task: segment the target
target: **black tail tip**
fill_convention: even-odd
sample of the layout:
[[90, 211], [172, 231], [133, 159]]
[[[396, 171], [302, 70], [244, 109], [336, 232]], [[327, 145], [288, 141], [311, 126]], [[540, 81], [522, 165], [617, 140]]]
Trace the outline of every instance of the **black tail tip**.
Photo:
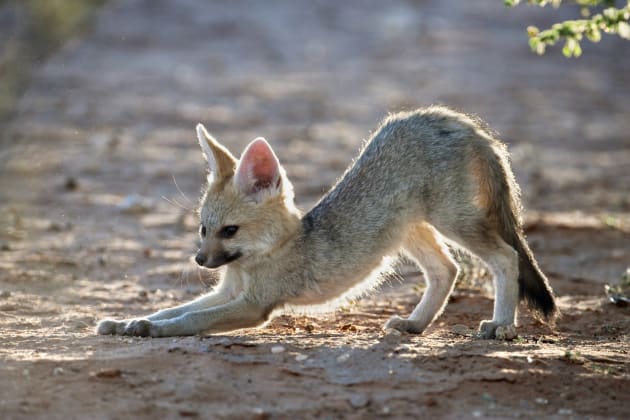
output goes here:
[[559, 310], [552, 292], [547, 288], [544, 290], [534, 294], [529, 290], [521, 288], [520, 295], [530, 309], [540, 318], [545, 322], [549, 324], [553, 324], [560, 314]]

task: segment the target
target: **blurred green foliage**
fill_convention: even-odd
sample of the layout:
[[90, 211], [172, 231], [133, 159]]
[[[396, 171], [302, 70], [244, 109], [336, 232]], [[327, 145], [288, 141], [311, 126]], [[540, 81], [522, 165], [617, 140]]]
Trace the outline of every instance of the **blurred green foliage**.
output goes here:
[[30, 24], [32, 35], [38, 44], [48, 50], [58, 45], [78, 30], [82, 30], [87, 18], [94, 9], [102, 4], [105, 0], [26, 0], [24, 3], [30, 15]]
[[[540, 55], [544, 54], [547, 46], [555, 45], [559, 41], [564, 40], [564, 46], [561, 52], [567, 57], [578, 57], [583, 53], [580, 43], [585, 37], [592, 42], [599, 42], [603, 33], [616, 34], [622, 38], [630, 40], [630, 0], [627, 0], [625, 6], [616, 6], [616, 0], [575, 0], [574, 3], [580, 6], [582, 19], [570, 20], [554, 24], [549, 29], [541, 30], [533, 26], [528, 27], [529, 44], [532, 50]], [[528, 0], [528, 4], [533, 4], [543, 7], [549, 4], [556, 8], [561, 5], [562, 0]], [[518, 5], [522, 0], [503, 0], [506, 5], [512, 7]]]
[[2, 36], [0, 40], [0, 121], [5, 120], [14, 108], [16, 100], [28, 81], [30, 70], [35, 66], [40, 65], [46, 57], [60, 46], [70, 37], [83, 30], [93, 11], [107, 0], [0, 0], [0, 13], [3, 21]]

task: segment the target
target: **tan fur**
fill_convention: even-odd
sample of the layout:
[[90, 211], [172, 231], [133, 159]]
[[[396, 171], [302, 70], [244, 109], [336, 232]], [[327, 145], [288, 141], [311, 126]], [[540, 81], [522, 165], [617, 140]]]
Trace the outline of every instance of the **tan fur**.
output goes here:
[[430, 107], [412, 112], [392, 115], [386, 118], [336, 185], [304, 216], [293, 205], [293, 188], [269, 144], [262, 137], [252, 141], [238, 161], [201, 126], [197, 127], [198, 138], [212, 173], [200, 207], [201, 245], [196, 261], [207, 267], [227, 266], [218, 284], [211, 293], [189, 303], [160, 311], [143, 319], [117, 321], [104, 319], [96, 329], [99, 334], [116, 334], [162, 336], [212, 333], [262, 325], [274, 314], [304, 308], [331, 308], [348, 298], [355, 298], [378, 286], [394, 257], [401, 251], [418, 264], [425, 274], [427, 288], [421, 301], [408, 318], [392, 317], [384, 327], [412, 333], [422, 333], [441, 313], [453, 288], [458, 269], [445, 244], [463, 248], [483, 259], [494, 276], [495, 302], [492, 320], [480, 323], [482, 337], [514, 338], [517, 306], [519, 296], [548, 319], [553, 319], [556, 309], [552, 293], [523, 236], [520, 215], [519, 191], [510, 168], [506, 148], [471, 118], [442, 107]]
[[479, 208], [487, 211], [491, 211], [492, 190], [488, 181], [489, 177], [484, 161], [479, 156], [472, 156], [470, 164], [470, 168], [471, 174], [477, 186], [477, 191], [475, 197], [475, 201]]

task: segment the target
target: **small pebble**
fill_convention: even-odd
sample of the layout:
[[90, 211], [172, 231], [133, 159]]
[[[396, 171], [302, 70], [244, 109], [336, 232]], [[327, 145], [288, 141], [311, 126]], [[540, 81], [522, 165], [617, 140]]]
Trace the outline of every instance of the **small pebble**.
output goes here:
[[573, 410], [572, 409], [564, 408], [560, 408], [557, 412], [557, 414], [562, 415], [571, 415], [573, 414]]
[[271, 353], [275, 354], [284, 352], [285, 351], [285, 347], [281, 346], [282, 345], [279, 345], [271, 347]]
[[262, 408], [261, 407], [257, 407], [253, 409], [253, 418], [257, 420], [267, 420], [270, 416], [270, 414]]
[[78, 187], [78, 181], [73, 177], [67, 177], [64, 183], [64, 188], [69, 191], [75, 191]]
[[6, 290], [2, 290], [1, 292], [0, 290], [0, 298], [5, 299], [10, 297], [11, 296], [11, 292]]
[[64, 371], [65, 370], [61, 367], [55, 367], [52, 372], [54, 376], [58, 376], [63, 375]]
[[481, 399], [488, 402], [494, 402], [495, 400], [494, 396], [492, 394], [485, 392], [481, 394]]
[[310, 357], [308, 355], [302, 354], [298, 354], [295, 358], [295, 360], [299, 362], [302, 361], [306, 360]]
[[48, 230], [52, 232], [59, 232], [63, 230], [62, 225], [58, 223], [52, 221], [48, 227]]
[[367, 395], [361, 394], [356, 394], [352, 396], [351, 396], [349, 400], [351, 406], [355, 408], [360, 408], [364, 407], [368, 405], [370, 401], [370, 399]]
[[549, 401], [547, 399], [540, 397], [539, 397], [535, 399], [535, 401], [537, 404], [544, 405], [548, 404]]
[[95, 373], [93, 373], [90, 375], [99, 378], [117, 378], [121, 376], [123, 372], [119, 369], [103, 369]]
[[336, 359], [338, 363], [343, 363], [349, 360], [350, 356], [350, 354], [349, 353], [345, 353], [337, 357], [337, 359]]

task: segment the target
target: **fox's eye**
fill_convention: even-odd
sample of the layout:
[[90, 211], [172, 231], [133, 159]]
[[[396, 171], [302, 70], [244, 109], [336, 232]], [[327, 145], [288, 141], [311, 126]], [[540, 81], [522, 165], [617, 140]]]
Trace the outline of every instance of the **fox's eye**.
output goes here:
[[203, 225], [201, 225], [200, 230], [200, 235], [203, 237], [207, 236], [206, 235], [206, 227]]
[[239, 226], [231, 225], [222, 228], [219, 232], [219, 236], [223, 238], [231, 238], [235, 235], [239, 228]]

